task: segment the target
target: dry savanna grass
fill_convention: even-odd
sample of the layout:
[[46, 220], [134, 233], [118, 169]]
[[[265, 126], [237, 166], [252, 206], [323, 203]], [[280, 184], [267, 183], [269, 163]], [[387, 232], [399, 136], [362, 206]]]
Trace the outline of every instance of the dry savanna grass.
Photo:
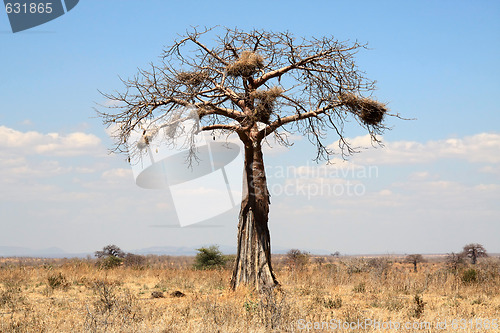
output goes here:
[[[144, 266], [101, 269], [90, 259], [0, 259], [0, 332], [307, 332], [396, 332], [388, 327], [367, 326], [335, 329], [333, 324], [378, 322], [382, 325], [389, 323], [410, 323], [410, 328], [400, 327], [397, 332], [498, 332], [493, 326], [500, 320], [500, 260], [496, 258], [481, 259], [476, 266], [463, 266], [455, 271], [438, 259], [419, 264], [418, 272], [413, 272], [413, 265], [400, 258], [311, 257], [295, 265], [278, 256], [274, 258], [276, 272], [282, 286], [272, 291], [261, 293], [242, 288], [234, 292], [229, 290], [230, 269], [208, 270], [196, 270], [192, 268], [193, 258], [185, 257], [149, 256]], [[435, 325], [445, 321], [448, 327], [437, 330]], [[426, 328], [426, 322], [433, 326]]]

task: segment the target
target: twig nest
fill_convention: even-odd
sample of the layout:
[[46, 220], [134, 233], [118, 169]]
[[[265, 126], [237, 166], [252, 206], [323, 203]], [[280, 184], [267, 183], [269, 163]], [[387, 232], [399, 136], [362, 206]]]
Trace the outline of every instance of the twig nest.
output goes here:
[[236, 76], [249, 77], [253, 75], [260, 69], [264, 67], [264, 61], [263, 57], [251, 51], [243, 51], [240, 55], [238, 59], [233, 63], [228, 65], [226, 69], [229, 76], [238, 77]]
[[169, 138], [170, 139], [174, 139], [176, 135], [177, 131], [179, 127], [179, 120], [181, 117], [181, 112], [177, 112], [172, 115], [164, 130], [165, 136]]
[[181, 82], [186, 85], [194, 86], [198, 86], [202, 83], [208, 78], [208, 74], [204, 72], [200, 71], [194, 71], [192, 72], [181, 72], [177, 74], [177, 79]]
[[278, 97], [283, 93], [283, 89], [279, 87], [275, 86], [267, 90], [257, 90], [252, 92], [250, 96], [254, 99], [255, 105], [255, 114], [258, 121], [265, 123], [269, 123], [271, 113], [272, 113], [275, 106], [275, 102]]
[[137, 147], [139, 150], [143, 150], [143, 149], [147, 148], [147, 147], [151, 141], [152, 137], [149, 135], [144, 134], [144, 135], [141, 136], [137, 143]]
[[344, 106], [351, 110], [353, 113], [357, 114], [364, 123], [368, 125], [379, 125], [382, 121], [387, 110], [386, 105], [382, 103], [368, 98], [355, 96], [354, 94], [348, 93], [343, 93], [339, 97]]

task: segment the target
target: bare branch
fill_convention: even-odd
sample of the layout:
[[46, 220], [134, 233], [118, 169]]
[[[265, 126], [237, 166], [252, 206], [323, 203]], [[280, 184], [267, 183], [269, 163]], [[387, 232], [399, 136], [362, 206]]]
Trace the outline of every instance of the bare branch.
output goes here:
[[340, 42], [331, 37], [296, 40], [289, 32], [276, 33], [256, 30], [248, 32], [224, 28], [221, 33], [218, 29], [193, 30], [164, 50], [162, 61], [146, 70], [140, 70], [136, 76], [123, 82], [126, 91], [102, 95], [107, 99], [108, 111], [97, 111], [107, 126], [117, 126], [115, 151], [128, 152], [127, 140], [132, 132], [146, 121], [169, 119], [184, 108], [195, 108], [201, 123], [201, 128], [208, 130], [215, 129], [237, 131], [242, 140], [264, 141], [271, 133], [278, 144], [289, 145], [282, 133], [298, 133], [308, 137], [318, 150], [317, 158], [328, 159], [333, 152], [327, 135], [330, 131], [338, 136], [339, 148], [343, 156], [356, 152], [344, 136], [344, 123], [352, 118], [368, 131], [374, 143], [378, 142], [377, 136], [386, 129], [383, 122], [386, 117], [395, 115], [388, 113], [384, 104], [363, 96], [370, 96], [375, 83], [365, 78], [364, 73], [357, 68], [354, 58], [357, 51], [366, 47], [358, 43]]

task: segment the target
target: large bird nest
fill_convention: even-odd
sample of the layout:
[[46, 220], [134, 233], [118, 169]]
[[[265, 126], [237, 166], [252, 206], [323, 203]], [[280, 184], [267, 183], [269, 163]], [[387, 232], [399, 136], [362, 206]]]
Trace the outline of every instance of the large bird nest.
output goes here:
[[255, 107], [255, 112], [256, 120], [265, 123], [269, 123], [270, 117], [272, 113], [275, 106], [275, 102], [278, 97], [283, 93], [283, 89], [279, 87], [275, 86], [267, 90], [259, 90], [253, 91], [249, 96], [254, 99]]
[[195, 87], [200, 85], [201, 84], [208, 78], [208, 74], [202, 71], [195, 71], [191, 72], [179, 72], [177, 75], [177, 79], [184, 84], [187, 85]]
[[359, 97], [351, 93], [344, 93], [340, 95], [340, 99], [344, 106], [360, 117], [363, 122], [368, 125], [379, 125], [382, 121], [388, 109], [385, 104], [368, 98], [363, 97]]
[[260, 69], [264, 67], [264, 61], [263, 57], [251, 51], [243, 51], [240, 55], [238, 59], [234, 62], [228, 65], [226, 69], [229, 76], [238, 77], [238, 76], [245, 77], [249, 77], [253, 75]]

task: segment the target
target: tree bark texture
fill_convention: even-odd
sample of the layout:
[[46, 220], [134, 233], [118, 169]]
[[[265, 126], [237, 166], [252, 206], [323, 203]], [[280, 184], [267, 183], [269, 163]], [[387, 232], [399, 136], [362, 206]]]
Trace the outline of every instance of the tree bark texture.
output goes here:
[[244, 194], [239, 217], [238, 232], [238, 244], [237, 255], [231, 282], [232, 289], [236, 289], [241, 284], [254, 286], [259, 290], [276, 286], [278, 282], [273, 272], [271, 262], [271, 258], [270, 235], [268, 227], [268, 217], [270, 198], [268, 190], [262, 152], [262, 148], [259, 142], [249, 140], [245, 142], [244, 183]]

